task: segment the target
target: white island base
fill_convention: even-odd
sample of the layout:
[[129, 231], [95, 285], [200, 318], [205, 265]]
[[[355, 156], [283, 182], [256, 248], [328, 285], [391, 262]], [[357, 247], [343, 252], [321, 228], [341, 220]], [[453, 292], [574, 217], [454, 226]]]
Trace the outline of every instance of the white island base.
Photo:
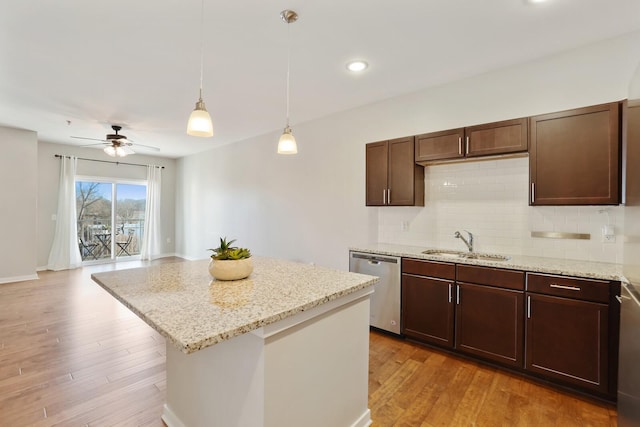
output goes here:
[[168, 427], [327, 427], [364, 427], [372, 424], [368, 407], [369, 295], [373, 290], [368, 287], [255, 330], [189, 354], [183, 353], [167, 342], [167, 398], [162, 417]]

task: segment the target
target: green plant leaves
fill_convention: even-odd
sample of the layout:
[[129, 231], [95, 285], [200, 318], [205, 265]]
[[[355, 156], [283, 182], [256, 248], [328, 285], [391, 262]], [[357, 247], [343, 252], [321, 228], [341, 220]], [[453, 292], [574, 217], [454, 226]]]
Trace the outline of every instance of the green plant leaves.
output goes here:
[[252, 257], [251, 256], [250, 250], [246, 248], [240, 248], [231, 246], [236, 240], [234, 239], [227, 242], [227, 237], [220, 238], [220, 247], [213, 249], [207, 249], [214, 252], [211, 256], [212, 259], [221, 260], [237, 260], [244, 259]]

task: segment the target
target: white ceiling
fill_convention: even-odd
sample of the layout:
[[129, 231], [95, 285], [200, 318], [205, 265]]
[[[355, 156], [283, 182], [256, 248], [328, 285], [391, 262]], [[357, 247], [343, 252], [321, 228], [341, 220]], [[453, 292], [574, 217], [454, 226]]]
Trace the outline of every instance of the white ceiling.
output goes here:
[[[4, 0], [0, 6], [0, 125], [37, 131], [40, 140], [66, 144], [85, 144], [69, 136], [103, 138], [113, 124], [123, 125], [123, 133], [136, 142], [161, 148], [160, 156], [179, 157], [270, 132], [276, 135], [284, 127], [287, 26], [278, 16], [283, 9], [295, 9], [301, 18], [291, 25], [291, 124], [299, 123], [380, 100], [522, 62], [640, 29], [640, 0], [551, 0], [542, 4], [529, 4], [522, 0], [271, 0], [205, 1], [205, 52], [204, 99], [214, 121], [215, 136], [209, 140], [185, 135], [187, 117], [197, 101], [200, 75], [200, 0], [113, 0], [105, 1], [69, 0]], [[345, 68], [347, 60], [365, 58], [371, 67], [360, 75], [350, 75]]]

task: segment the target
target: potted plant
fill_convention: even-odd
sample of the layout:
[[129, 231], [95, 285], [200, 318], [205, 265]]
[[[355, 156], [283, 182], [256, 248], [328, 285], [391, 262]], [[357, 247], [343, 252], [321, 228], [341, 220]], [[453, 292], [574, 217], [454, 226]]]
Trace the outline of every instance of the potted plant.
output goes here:
[[253, 272], [253, 267], [250, 250], [245, 248], [240, 248], [231, 246], [236, 240], [227, 241], [226, 237], [220, 239], [220, 247], [208, 250], [213, 251], [209, 265], [209, 272], [211, 276], [218, 280], [239, 280], [247, 277]]

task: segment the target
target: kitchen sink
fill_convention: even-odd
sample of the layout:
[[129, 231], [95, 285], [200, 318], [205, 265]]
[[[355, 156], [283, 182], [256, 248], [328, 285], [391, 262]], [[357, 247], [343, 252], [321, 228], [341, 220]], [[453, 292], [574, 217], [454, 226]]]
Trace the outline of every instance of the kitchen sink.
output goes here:
[[506, 261], [510, 259], [510, 257], [502, 255], [494, 254], [483, 253], [469, 252], [448, 250], [431, 249], [421, 252], [427, 255], [439, 256], [449, 258], [458, 258], [475, 259], [489, 261]]

